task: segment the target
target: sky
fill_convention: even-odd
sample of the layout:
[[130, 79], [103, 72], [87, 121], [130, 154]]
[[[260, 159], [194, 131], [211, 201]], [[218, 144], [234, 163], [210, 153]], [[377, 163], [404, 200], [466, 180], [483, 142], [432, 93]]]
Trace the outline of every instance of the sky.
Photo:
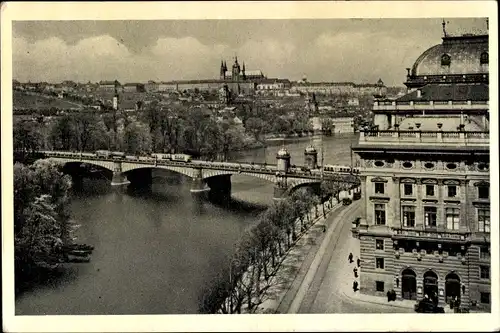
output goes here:
[[[237, 55], [240, 64], [244, 62], [247, 70], [261, 70], [267, 77], [299, 80], [305, 76], [311, 82], [336, 82], [375, 83], [380, 77], [387, 86], [402, 86], [405, 79], [407, 67], [411, 67], [420, 54], [430, 47], [440, 43], [443, 35], [442, 19], [340, 19], [238, 20], [188, 20], [124, 21], [13, 21], [13, 77], [21, 81], [45, 81], [54, 83], [69, 80], [81, 82], [119, 79], [121, 83], [136, 82], [218, 78], [221, 60], [226, 60], [229, 68]], [[445, 18], [447, 33], [454, 34], [487, 32], [486, 20], [482, 18]]]

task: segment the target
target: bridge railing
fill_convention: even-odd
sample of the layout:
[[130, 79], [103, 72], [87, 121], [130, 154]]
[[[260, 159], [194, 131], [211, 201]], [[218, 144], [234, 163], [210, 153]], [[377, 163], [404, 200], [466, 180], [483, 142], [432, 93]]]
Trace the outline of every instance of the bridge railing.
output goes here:
[[339, 177], [350, 176], [351, 174], [347, 172], [324, 172], [322, 175], [321, 170], [304, 170], [300, 167], [291, 168], [285, 173], [278, 171], [277, 166], [263, 163], [222, 162], [215, 162], [196, 160], [195, 163], [191, 162], [179, 161], [165, 160], [142, 156], [140, 157], [130, 156], [122, 157], [113, 157], [99, 156], [89, 153], [57, 152], [42, 152], [49, 157], [70, 158], [79, 160], [117, 161], [126, 162], [130, 162], [149, 165], [181, 166], [194, 168], [198, 167], [207, 169], [224, 170], [235, 172], [247, 172], [267, 174], [275, 174], [280, 173], [289, 177], [312, 179], [338, 180]]

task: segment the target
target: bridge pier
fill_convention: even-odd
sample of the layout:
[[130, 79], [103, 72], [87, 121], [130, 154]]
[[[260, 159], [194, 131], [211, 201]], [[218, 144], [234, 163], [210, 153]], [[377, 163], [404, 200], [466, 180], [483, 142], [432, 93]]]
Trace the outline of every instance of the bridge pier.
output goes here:
[[194, 179], [193, 177], [192, 185], [190, 191], [193, 196], [197, 198], [206, 198], [208, 197], [208, 193], [210, 189], [206, 183], [202, 176], [202, 169], [197, 169], [196, 172]]
[[287, 183], [287, 179], [285, 175], [277, 175], [275, 181], [274, 189], [273, 200], [277, 201], [285, 199], [288, 188]]
[[122, 167], [121, 162], [114, 162], [113, 169], [113, 175], [112, 177], [111, 186], [120, 186], [129, 185], [130, 183], [126, 176], [122, 171]]

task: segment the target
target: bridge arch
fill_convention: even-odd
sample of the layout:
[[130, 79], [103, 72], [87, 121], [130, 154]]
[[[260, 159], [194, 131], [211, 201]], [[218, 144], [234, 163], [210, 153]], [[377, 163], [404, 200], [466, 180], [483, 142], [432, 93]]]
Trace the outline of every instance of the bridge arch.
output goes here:
[[49, 157], [48, 159], [51, 159], [61, 164], [63, 167], [69, 164], [79, 164], [77, 165], [86, 164], [100, 167], [112, 172], [113, 170], [113, 162], [108, 161], [96, 160], [86, 160], [88, 159], [82, 160], [77, 159], [59, 158], [53, 158]]
[[189, 165], [184, 166], [184, 165], [175, 166], [167, 165], [153, 165], [145, 164], [130, 162], [122, 162], [122, 172], [126, 174], [132, 171], [142, 169], [161, 169], [171, 171], [187, 176], [191, 178], [196, 178], [196, 169]]
[[312, 190], [316, 195], [320, 195], [321, 187], [321, 181], [301, 180], [294, 180], [290, 182], [289, 183], [288, 188], [285, 194], [290, 196], [291, 195], [296, 191], [302, 188], [308, 188]]

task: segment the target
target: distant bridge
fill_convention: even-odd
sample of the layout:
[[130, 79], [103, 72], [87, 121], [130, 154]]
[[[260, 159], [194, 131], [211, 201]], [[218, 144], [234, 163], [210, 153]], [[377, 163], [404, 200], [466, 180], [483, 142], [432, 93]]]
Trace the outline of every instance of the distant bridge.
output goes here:
[[137, 180], [138, 176], [134, 177], [134, 173], [149, 172], [153, 169], [166, 169], [190, 177], [193, 181], [191, 192], [215, 191], [224, 196], [231, 195], [231, 174], [242, 174], [266, 180], [274, 184], [274, 198], [279, 199], [301, 186], [316, 186], [324, 180], [354, 185], [358, 184], [358, 178], [349, 173], [335, 172], [321, 172], [321, 170], [310, 170], [300, 167], [293, 167], [286, 170], [279, 170], [276, 165], [230, 162], [217, 162], [194, 160], [189, 162], [166, 160], [145, 156], [104, 157], [89, 153], [79, 153], [52, 151], [42, 151], [41, 154], [46, 158], [52, 158], [66, 165], [84, 163], [101, 167], [113, 173], [111, 184], [113, 186], [126, 185]]

